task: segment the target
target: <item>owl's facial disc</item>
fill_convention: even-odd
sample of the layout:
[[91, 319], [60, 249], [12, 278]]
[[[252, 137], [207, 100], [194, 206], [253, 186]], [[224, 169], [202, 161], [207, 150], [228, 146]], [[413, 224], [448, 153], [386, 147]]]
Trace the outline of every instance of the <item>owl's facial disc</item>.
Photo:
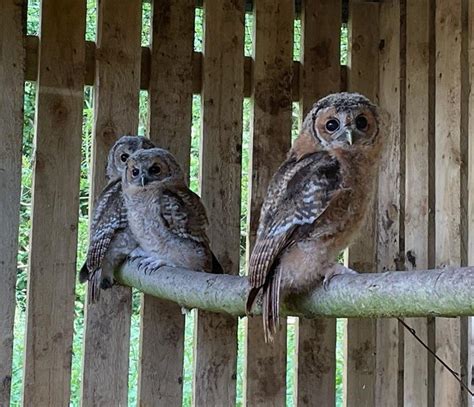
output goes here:
[[128, 164], [128, 180], [130, 184], [144, 188], [155, 183], [161, 182], [169, 176], [169, 168], [165, 162], [157, 157], [142, 162], [138, 162], [132, 158]]
[[354, 106], [354, 108], [346, 111], [338, 111], [333, 107], [326, 108], [318, 112], [314, 121], [314, 132], [316, 137], [324, 148], [339, 146], [339, 147], [350, 148], [354, 145], [371, 145], [377, 132], [377, 122], [372, 112], [366, 106]]

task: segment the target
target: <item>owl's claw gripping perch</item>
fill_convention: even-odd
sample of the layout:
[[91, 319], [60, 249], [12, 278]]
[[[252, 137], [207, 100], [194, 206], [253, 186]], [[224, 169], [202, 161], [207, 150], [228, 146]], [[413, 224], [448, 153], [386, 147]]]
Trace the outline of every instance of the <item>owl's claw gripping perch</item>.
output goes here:
[[142, 270], [143, 271], [145, 275], [149, 275], [153, 272], [160, 268], [166, 265], [161, 259], [157, 259], [152, 257], [147, 257], [141, 259], [138, 265], [138, 270]]
[[336, 276], [339, 275], [344, 275], [351, 274], [349, 275], [360, 274], [356, 271], [351, 269], [344, 266], [340, 264], [336, 264], [330, 268], [326, 274], [323, 281], [323, 287], [326, 292], [329, 288], [330, 281]]

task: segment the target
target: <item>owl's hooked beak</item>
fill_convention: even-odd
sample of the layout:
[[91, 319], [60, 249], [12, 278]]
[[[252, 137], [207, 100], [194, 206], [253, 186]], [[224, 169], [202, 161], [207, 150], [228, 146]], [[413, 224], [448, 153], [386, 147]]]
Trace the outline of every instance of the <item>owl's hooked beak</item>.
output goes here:
[[344, 132], [340, 137], [342, 139], [347, 142], [348, 145], [352, 145], [353, 143], [353, 129], [351, 128], [346, 128]]
[[149, 180], [148, 179], [145, 174], [142, 174], [140, 179], [142, 187], [145, 187], [147, 184]]

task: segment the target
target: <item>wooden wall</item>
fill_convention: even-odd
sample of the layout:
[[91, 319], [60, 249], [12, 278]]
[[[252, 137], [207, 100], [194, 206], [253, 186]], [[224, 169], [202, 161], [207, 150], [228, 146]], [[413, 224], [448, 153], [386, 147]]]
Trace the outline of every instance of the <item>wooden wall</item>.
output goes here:
[[[3, 0], [0, 4], [0, 150], [0, 277], [0, 406], [8, 406], [10, 400], [20, 184], [24, 80], [37, 81], [31, 245], [28, 272], [28, 303], [23, 388], [23, 405], [68, 405], [70, 397], [83, 95], [84, 85], [94, 85], [94, 115], [91, 202], [104, 185], [104, 161], [108, 149], [121, 134], [138, 132], [139, 89], [148, 91], [148, 135], [158, 144], [171, 150], [189, 174], [193, 94], [201, 94], [200, 193], [211, 217], [210, 239], [227, 273], [239, 274], [244, 97], [251, 100], [249, 183], [247, 256], [254, 242], [260, 208], [269, 180], [290, 147], [293, 103], [299, 104], [301, 119], [315, 100], [331, 92], [346, 90], [362, 92], [382, 107], [390, 119], [384, 133], [387, 143], [377, 183], [379, 191], [363, 233], [346, 254], [346, 262], [359, 271], [407, 270], [473, 264], [474, 208], [472, 196], [474, 162], [470, 86], [473, 71], [474, 5], [466, 0], [385, 0], [381, 1], [303, 0], [296, 11], [294, 0], [253, 0], [253, 56], [244, 57], [245, 1], [204, 0], [204, 39], [202, 52], [193, 50], [195, 0], [152, 0], [151, 46], [140, 46], [142, 2], [101, 0], [97, 8], [97, 41], [85, 41], [85, 0], [42, 0], [40, 37], [25, 36], [24, 0]], [[237, 376], [243, 374], [243, 404], [250, 406], [283, 406], [288, 403], [287, 358], [294, 357], [292, 406], [334, 406], [336, 402], [336, 320], [298, 320], [296, 326], [296, 355], [287, 355], [286, 319], [273, 345], [264, 345], [260, 319], [249, 318], [245, 324], [246, 340], [238, 343], [236, 319], [199, 311], [195, 320], [193, 390], [194, 406], [236, 405]], [[347, 406], [469, 406], [472, 402], [456, 381], [421, 348], [396, 320], [351, 320], [345, 321], [343, 403]], [[128, 405], [131, 289], [116, 286], [102, 296], [99, 304], [87, 305], [82, 363], [81, 405]], [[183, 402], [184, 319], [179, 306], [144, 295], [141, 299], [141, 329], [137, 401], [142, 406], [180, 406]], [[470, 369], [468, 343], [470, 325], [467, 319], [417, 319], [406, 320], [467, 382]], [[343, 11], [348, 9], [348, 66], [341, 66], [340, 37]], [[300, 57], [293, 59], [295, 17], [301, 23]], [[237, 372], [238, 344], [245, 352], [244, 372]]]

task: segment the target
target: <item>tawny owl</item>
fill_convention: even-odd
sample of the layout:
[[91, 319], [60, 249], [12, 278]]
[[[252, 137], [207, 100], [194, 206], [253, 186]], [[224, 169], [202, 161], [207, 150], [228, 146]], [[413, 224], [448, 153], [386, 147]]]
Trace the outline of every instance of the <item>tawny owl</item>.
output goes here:
[[113, 283], [113, 272], [137, 246], [128, 227], [125, 205], [123, 199], [121, 178], [126, 166], [126, 162], [131, 154], [140, 149], [148, 149], [154, 147], [149, 139], [137, 136], [122, 136], [114, 145], [109, 152], [106, 173], [108, 183], [96, 201], [90, 229], [90, 243], [86, 262], [81, 269], [79, 278], [82, 283], [89, 279], [89, 301], [94, 302], [99, 298], [100, 290], [110, 288]]
[[122, 182], [129, 224], [133, 234], [139, 244], [139, 248], [130, 257], [142, 257], [139, 267], [147, 272], [163, 266], [181, 267], [189, 269], [217, 273], [223, 272], [220, 265], [210, 249], [209, 242], [206, 232], [208, 221], [204, 207], [199, 197], [187, 187], [183, 171], [172, 154], [164, 149], [155, 148], [147, 150], [138, 151], [129, 158]]
[[250, 260], [249, 273], [250, 290], [247, 300], [247, 312], [249, 313], [258, 293], [263, 292], [263, 318], [265, 338], [271, 340], [278, 327], [280, 297], [289, 294], [300, 294], [312, 289], [323, 280], [325, 288], [334, 275], [352, 271], [334, 262], [338, 253], [350, 244], [363, 222], [373, 196], [374, 184], [381, 148], [380, 120], [377, 107], [362, 95], [354, 93], [340, 93], [327, 96], [316, 103], [304, 120], [301, 132], [285, 160], [271, 180], [261, 212], [257, 238]]

